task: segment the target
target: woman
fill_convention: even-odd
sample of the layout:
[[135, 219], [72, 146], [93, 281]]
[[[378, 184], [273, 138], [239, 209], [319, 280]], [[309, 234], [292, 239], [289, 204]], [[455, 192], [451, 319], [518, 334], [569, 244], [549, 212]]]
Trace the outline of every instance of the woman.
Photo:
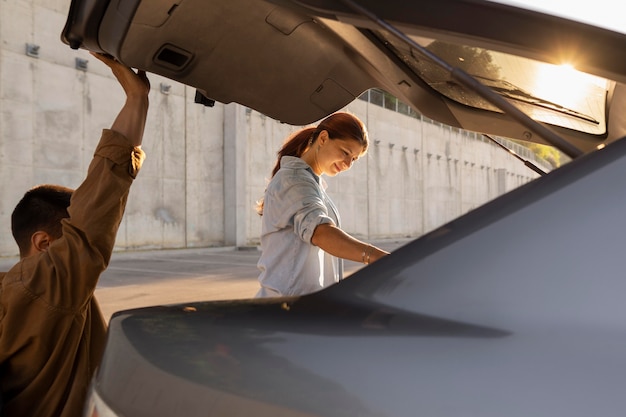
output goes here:
[[349, 169], [355, 161], [367, 151], [368, 143], [367, 132], [362, 122], [351, 113], [339, 112], [324, 119], [318, 126], [301, 129], [289, 138], [278, 152], [278, 158], [263, 199], [259, 204], [258, 212], [262, 215], [261, 256], [258, 265], [261, 288], [256, 297], [265, 297], [306, 294], [320, 290], [342, 279], [343, 259], [369, 264], [389, 253], [352, 237], [341, 229], [338, 211], [326, 193], [321, 175], [334, 176]]

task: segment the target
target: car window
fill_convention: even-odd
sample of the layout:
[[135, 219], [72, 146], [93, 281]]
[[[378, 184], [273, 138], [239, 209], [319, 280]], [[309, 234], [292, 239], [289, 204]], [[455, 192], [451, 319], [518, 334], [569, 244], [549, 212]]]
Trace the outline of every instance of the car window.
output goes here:
[[[576, 71], [569, 63], [565, 62], [561, 65], [550, 64], [494, 51], [431, 39], [412, 37], [415, 42], [429, 50], [448, 63], [465, 71], [510, 101], [535, 120], [595, 135], [605, 135], [607, 128], [605, 123], [607, 98], [614, 83], [606, 79]], [[475, 92], [455, 81], [446, 70], [430, 60], [424, 58], [409, 45], [383, 31], [376, 32], [386, 45], [431, 87], [448, 98], [464, 105], [490, 111], [499, 112], [501, 111]]]

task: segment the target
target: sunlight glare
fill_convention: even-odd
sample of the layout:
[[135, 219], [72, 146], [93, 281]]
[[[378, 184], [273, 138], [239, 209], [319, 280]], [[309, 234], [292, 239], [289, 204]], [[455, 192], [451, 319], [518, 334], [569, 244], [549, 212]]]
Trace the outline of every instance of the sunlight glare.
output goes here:
[[558, 103], [566, 107], [576, 107], [576, 104], [580, 102], [589, 91], [585, 86], [593, 85], [597, 87], [605, 87], [606, 81], [600, 78], [589, 75], [578, 71], [570, 64], [555, 65], [547, 64], [543, 64], [538, 67], [536, 75], [535, 84], [532, 89], [535, 96], [549, 101]]

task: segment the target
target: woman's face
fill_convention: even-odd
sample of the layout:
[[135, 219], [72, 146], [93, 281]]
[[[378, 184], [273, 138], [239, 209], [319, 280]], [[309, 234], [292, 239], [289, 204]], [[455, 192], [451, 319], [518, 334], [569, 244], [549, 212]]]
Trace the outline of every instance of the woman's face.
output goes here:
[[359, 158], [363, 151], [363, 146], [357, 141], [353, 139], [330, 139], [325, 131], [322, 131], [318, 137], [319, 145], [319, 150], [317, 154], [317, 160], [318, 166], [322, 173], [330, 176], [334, 176], [351, 168], [352, 164]]

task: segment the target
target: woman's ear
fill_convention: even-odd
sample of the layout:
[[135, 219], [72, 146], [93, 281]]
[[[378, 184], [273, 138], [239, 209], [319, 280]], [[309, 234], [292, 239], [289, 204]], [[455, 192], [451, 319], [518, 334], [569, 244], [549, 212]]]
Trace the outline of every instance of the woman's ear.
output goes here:
[[320, 146], [324, 145], [329, 139], [328, 133], [326, 130], [322, 130], [318, 135], [318, 139], [319, 145]]

